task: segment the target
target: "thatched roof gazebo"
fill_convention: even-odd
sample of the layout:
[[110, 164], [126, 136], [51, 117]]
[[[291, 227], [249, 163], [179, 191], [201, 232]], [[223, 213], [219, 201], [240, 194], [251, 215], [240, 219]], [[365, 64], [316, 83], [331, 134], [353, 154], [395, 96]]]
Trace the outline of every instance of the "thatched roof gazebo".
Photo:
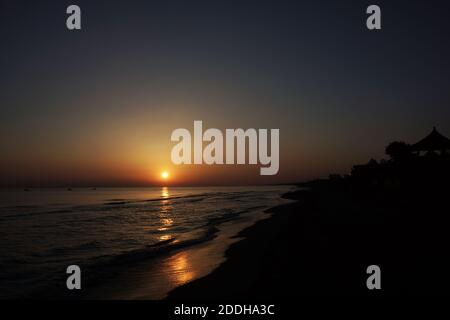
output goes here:
[[421, 151], [428, 152], [439, 151], [444, 152], [450, 150], [450, 139], [449, 139], [438, 132], [435, 127], [434, 127], [432, 132], [427, 136], [423, 139], [416, 143], [411, 146], [411, 151], [418, 152], [420, 153]]

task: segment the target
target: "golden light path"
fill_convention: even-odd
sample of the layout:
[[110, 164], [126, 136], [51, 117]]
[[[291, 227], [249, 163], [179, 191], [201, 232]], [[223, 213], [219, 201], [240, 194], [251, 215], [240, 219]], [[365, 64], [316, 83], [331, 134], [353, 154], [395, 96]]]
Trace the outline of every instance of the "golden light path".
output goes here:
[[[196, 274], [192, 268], [190, 261], [191, 257], [184, 252], [180, 252], [169, 258], [166, 262], [165, 270], [171, 282], [176, 285], [180, 285], [190, 281], [194, 278]], [[172, 206], [169, 197], [169, 187], [161, 187], [162, 205], [159, 215], [161, 226], [158, 230], [163, 231], [170, 229], [174, 222], [172, 218], [172, 211], [171, 213]], [[171, 239], [174, 236], [169, 233], [160, 236], [159, 240], [163, 241]], [[166, 180], [169, 176], [168, 171], [163, 171], [160, 176]]]
[[[223, 225], [219, 234], [210, 241], [171, 252], [156, 259], [150, 259], [129, 267], [129, 272], [125, 272], [118, 275], [115, 281], [107, 282], [91, 292], [88, 297], [95, 299], [100, 299], [106, 295], [114, 299], [148, 299], [155, 300], [164, 299], [171, 290], [179, 286], [205, 276], [215, 269], [225, 261], [225, 252], [229, 245], [241, 239], [235, 237], [238, 231], [254, 223], [258, 218], [254, 221], [246, 221], [241, 225]], [[160, 187], [160, 207], [158, 213], [159, 225], [158, 231], [160, 232], [159, 241], [166, 241], [174, 237], [171, 231], [176, 219], [173, 210], [173, 201], [170, 197], [171, 191], [169, 187]]]
[[[159, 217], [161, 225], [158, 229], [158, 231], [168, 231], [173, 224], [174, 222], [172, 218], [172, 212], [171, 214], [172, 206], [169, 199], [169, 191], [168, 187], [162, 187], [161, 190], [161, 196], [162, 196], [160, 212], [159, 213]], [[169, 233], [162, 235], [159, 237], [159, 241], [164, 241], [169, 240], [174, 236]]]

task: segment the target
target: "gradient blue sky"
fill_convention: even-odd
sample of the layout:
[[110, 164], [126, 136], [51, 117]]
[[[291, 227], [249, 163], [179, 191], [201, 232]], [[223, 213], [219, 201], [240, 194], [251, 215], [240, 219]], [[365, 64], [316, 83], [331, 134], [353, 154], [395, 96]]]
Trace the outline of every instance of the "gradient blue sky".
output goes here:
[[[0, 55], [0, 182], [0, 186], [95, 185], [144, 185], [156, 183], [159, 172], [166, 169], [173, 172], [173, 184], [250, 184], [298, 181], [327, 175], [332, 172], [347, 173], [352, 165], [383, 156], [385, 144], [393, 140], [416, 141], [429, 133], [435, 124], [444, 135], [450, 136], [450, 47], [449, 6], [443, 1], [376, 1], [382, 8], [382, 31], [370, 32], [365, 27], [367, 1], [15, 1], [1, 0], [0, 5], [0, 37], [2, 44]], [[260, 177], [258, 167], [174, 167], [170, 162], [170, 134], [173, 129], [183, 127], [191, 128], [194, 120], [203, 120], [205, 127], [228, 128], [280, 128], [281, 150], [280, 173], [273, 177]], [[74, 2], [82, 8], [82, 31], [70, 32], [65, 28], [65, 8]]]

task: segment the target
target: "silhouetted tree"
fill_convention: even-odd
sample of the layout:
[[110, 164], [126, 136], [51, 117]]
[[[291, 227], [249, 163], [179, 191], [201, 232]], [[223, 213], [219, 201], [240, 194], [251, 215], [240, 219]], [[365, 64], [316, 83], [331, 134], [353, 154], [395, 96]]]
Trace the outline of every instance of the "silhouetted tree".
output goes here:
[[403, 142], [396, 141], [391, 143], [386, 147], [385, 152], [386, 154], [390, 156], [393, 161], [401, 161], [410, 158], [412, 154], [411, 152], [410, 145], [407, 144]]
[[329, 180], [338, 180], [342, 179], [342, 176], [339, 174], [330, 174], [329, 176]]

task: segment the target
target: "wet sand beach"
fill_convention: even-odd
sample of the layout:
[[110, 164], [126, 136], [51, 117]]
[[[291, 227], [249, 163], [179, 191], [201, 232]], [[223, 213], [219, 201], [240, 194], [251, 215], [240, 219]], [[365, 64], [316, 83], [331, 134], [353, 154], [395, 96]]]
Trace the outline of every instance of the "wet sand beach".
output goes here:
[[[442, 214], [437, 211], [440, 207], [438, 199], [445, 200], [437, 195], [422, 197], [412, 194], [393, 199], [388, 192], [369, 192], [328, 184], [323, 186], [289, 193], [284, 196], [297, 201], [271, 209], [273, 217], [259, 222], [238, 234], [245, 239], [232, 245], [226, 252], [227, 260], [211, 274], [173, 290], [168, 297], [173, 300], [246, 301], [281, 301], [299, 296], [348, 295], [433, 295], [444, 293], [448, 264], [446, 256], [448, 237]], [[367, 267], [374, 264], [380, 266], [382, 273], [382, 290], [367, 290]]]
[[266, 212], [260, 212], [240, 222], [232, 221], [218, 226], [218, 231], [211, 240], [182, 249], [171, 252], [163, 256], [142, 262], [121, 272], [116, 276], [99, 284], [88, 290], [84, 297], [86, 299], [155, 300], [164, 299], [172, 289], [205, 276], [212, 272], [225, 261], [225, 252], [230, 245], [243, 239], [237, 235], [239, 231], [246, 228], [258, 221], [270, 218]]

